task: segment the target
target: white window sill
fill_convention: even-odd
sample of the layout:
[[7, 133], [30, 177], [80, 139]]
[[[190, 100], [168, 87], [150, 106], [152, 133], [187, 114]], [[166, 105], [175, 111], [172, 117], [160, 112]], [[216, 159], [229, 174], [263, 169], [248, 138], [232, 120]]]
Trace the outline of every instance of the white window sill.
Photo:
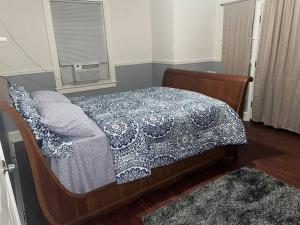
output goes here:
[[116, 87], [116, 81], [101, 81], [103, 82], [87, 84], [77, 85], [64, 85], [60, 88], [56, 88], [56, 90], [60, 93], [64, 94], [80, 92], [95, 90], [99, 89], [110, 88]]

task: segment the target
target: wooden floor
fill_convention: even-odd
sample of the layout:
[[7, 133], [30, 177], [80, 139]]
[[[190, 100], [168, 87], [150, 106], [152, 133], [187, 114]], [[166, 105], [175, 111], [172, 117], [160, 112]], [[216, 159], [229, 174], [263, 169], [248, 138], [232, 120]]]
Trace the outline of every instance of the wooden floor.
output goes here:
[[[214, 179], [242, 166], [251, 165], [260, 170], [265, 172], [274, 177], [300, 189], [300, 135], [286, 131], [278, 130], [258, 124], [252, 123], [245, 123], [249, 144], [243, 147], [239, 154], [239, 161], [234, 165], [227, 166], [219, 165], [208, 169], [204, 171], [193, 174], [186, 177], [176, 184], [161, 190], [149, 193], [133, 203], [116, 211], [96, 218], [85, 224], [88, 225], [141, 225], [140, 217], [146, 212], [148, 212], [168, 201], [176, 199], [178, 196], [190, 191]], [[28, 218], [28, 225], [46, 225], [41, 215], [31, 215], [32, 219]], [[37, 199], [31, 195], [31, 207], [35, 204], [32, 199]], [[35, 214], [41, 213], [38, 209], [35, 209]]]

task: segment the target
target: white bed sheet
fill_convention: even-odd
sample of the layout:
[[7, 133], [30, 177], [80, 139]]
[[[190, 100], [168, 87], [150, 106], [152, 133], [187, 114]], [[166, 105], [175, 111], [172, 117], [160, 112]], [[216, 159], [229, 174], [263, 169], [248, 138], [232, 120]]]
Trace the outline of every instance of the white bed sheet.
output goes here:
[[68, 158], [51, 158], [49, 162], [52, 170], [64, 186], [71, 192], [79, 194], [86, 193], [108, 184], [116, 181], [115, 171], [113, 161], [112, 154], [107, 137], [94, 121], [91, 120], [96, 135], [92, 137], [80, 138], [71, 138], [74, 146], [74, 152], [72, 157]]

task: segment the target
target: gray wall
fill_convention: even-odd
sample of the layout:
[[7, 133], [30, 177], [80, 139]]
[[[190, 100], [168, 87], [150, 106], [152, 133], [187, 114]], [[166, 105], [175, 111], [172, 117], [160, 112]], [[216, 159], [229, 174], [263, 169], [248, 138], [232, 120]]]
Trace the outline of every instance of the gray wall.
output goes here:
[[[184, 64], [180, 65], [151, 63], [145, 64], [118, 66], [116, 68], [117, 87], [113, 88], [109, 88], [91, 91], [67, 94], [68, 97], [73, 97], [83, 95], [89, 96], [107, 94], [117, 92], [143, 88], [155, 86], [161, 86], [164, 72], [167, 68], [175, 68], [199, 71], [220, 71], [221, 62], [205, 62], [201, 63]], [[8, 78], [11, 83], [15, 83], [16, 82], [23, 86], [30, 92], [41, 90], [55, 90], [55, 83], [54, 76], [53, 72], [44, 72], [44, 73], [10, 76]], [[2, 121], [0, 132], [1, 133], [17, 130], [15, 125], [6, 114], [2, 114]]]
[[[110, 88], [91, 91], [67, 94], [68, 97], [73, 97], [83, 95], [89, 96], [107, 94], [115, 92], [124, 91], [135, 89], [139, 89], [153, 86], [152, 63], [147, 63], [149, 64], [144, 64], [120, 66], [116, 66], [116, 72], [117, 86], [114, 88]], [[11, 83], [17, 83], [24, 86], [29, 92], [40, 90], [55, 90], [55, 81], [53, 72], [45, 72], [43, 73], [29, 74], [23, 75], [9, 76], [8, 79]], [[17, 130], [17, 129], [13, 121], [5, 113], [1, 113], [2, 121], [0, 132], [1, 133]], [[4, 127], [4, 129], [1, 128]]]
[[161, 86], [163, 80], [163, 76], [164, 72], [167, 68], [172, 68], [189, 70], [198, 71], [212, 71], [221, 72], [221, 62], [218, 62], [213, 61], [209, 62], [203, 62], [197, 63], [181, 64], [177, 65], [169, 64], [165, 64], [153, 63], [153, 82], [154, 86]]

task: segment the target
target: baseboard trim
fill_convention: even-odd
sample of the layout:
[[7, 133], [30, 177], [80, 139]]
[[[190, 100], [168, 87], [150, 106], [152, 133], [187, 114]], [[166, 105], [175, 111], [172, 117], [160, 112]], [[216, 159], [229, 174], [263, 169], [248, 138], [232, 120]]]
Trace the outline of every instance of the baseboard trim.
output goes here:
[[10, 72], [1, 74], [1, 76], [7, 77], [14, 76], [19, 76], [31, 74], [39, 74], [53, 72], [53, 69], [51, 68], [47, 68], [44, 70], [36, 70], [20, 71]]
[[243, 119], [245, 121], [250, 121], [251, 119], [251, 117], [249, 113], [248, 112], [244, 112]]
[[[136, 65], [143, 64], [158, 64], [175, 65], [192, 64], [199, 63], [216, 62], [220, 62], [221, 60], [222, 59], [215, 58], [213, 59], [204, 59], [184, 60], [174, 60], [176, 61], [170, 60], [142, 60], [117, 62], [115, 63], [115, 67], [124, 66]], [[1, 75], [7, 77], [14, 76], [19, 76], [31, 74], [38, 74], [45, 73], [54, 72], [53, 68], [45, 68], [45, 70], [36, 70], [20, 71], [16, 71], [4, 73]]]
[[220, 62], [221, 60], [216, 58], [214, 59], [202, 59], [186, 60], [174, 60], [176, 61], [168, 60], [155, 60], [151, 63], [156, 64], [160, 64], [175, 65], [192, 64], [200, 63], [215, 62]]
[[123, 61], [117, 62], [115, 63], [115, 67], [124, 66], [136, 65], [145, 64], [151, 64], [153, 63], [152, 60], [139, 60], [137, 61], [127, 61], [121, 62]]

